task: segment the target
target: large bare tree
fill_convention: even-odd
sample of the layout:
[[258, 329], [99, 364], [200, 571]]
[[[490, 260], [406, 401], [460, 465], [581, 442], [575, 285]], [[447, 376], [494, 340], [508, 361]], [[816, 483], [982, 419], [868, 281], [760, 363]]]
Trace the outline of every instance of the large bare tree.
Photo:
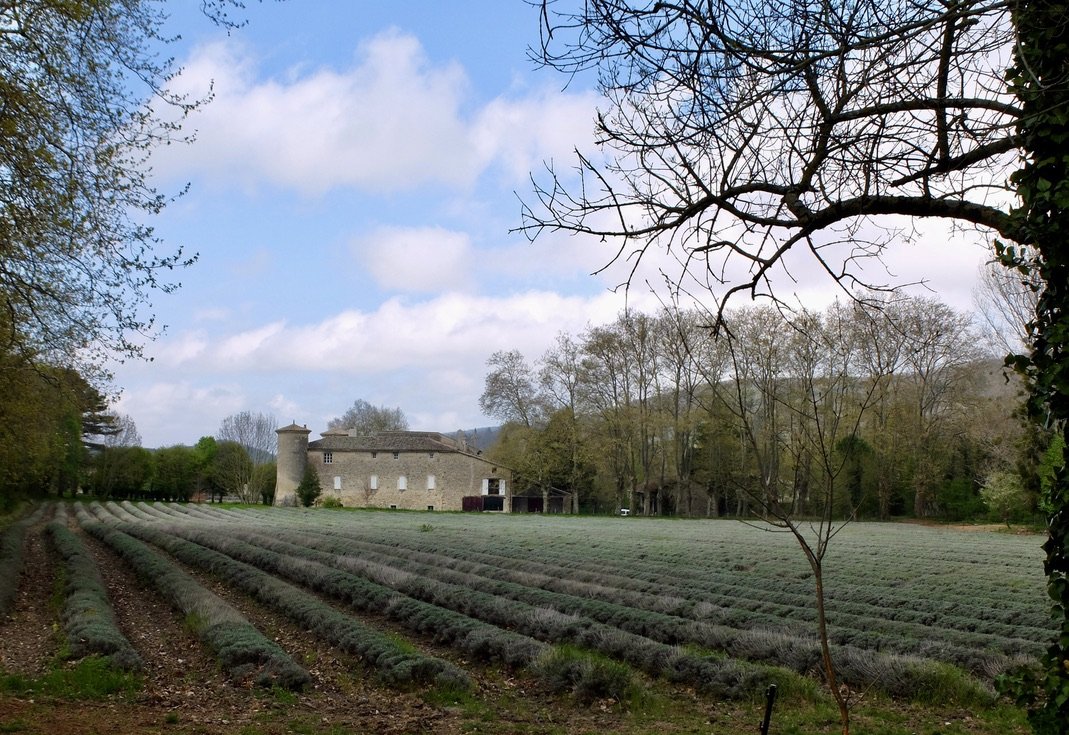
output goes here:
[[[575, 168], [564, 172], [550, 164], [524, 209], [522, 227], [532, 238], [547, 230], [587, 235], [609, 242], [634, 275], [640, 264], [655, 258], [671, 290], [716, 296], [718, 316], [732, 293], [777, 297], [772, 278], [803, 250], [835, 281], [851, 292], [857, 284], [888, 287], [863, 268], [918, 218], [937, 218], [980, 230], [1004, 264], [1035, 275], [1039, 298], [1028, 332], [1032, 353], [1013, 360], [1031, 384], [1030, 412], [1065, 434], [1069, 412], [1069, 159], [1064, 152], [1069, 133], [1069, 8], [1063, 3], [1022, 0], [772, 0], [761, 2], [726, 0], [590, 0], [557, 13], [553, 0], [542, 0], [542, 44], [534, 53], [544, 64], [570, 74], [595, 73], [607, 102], [597, 116], [598, 151], [579, 151]], [[1046, 568], [1062, 631], [1045, 659], [1046, 674], [1038, 683], [1046, 696], [1032, 694], [1034, 726], [1049, 732], [1069, 731], [1069, 473], [1063, 465], [1055, 479]]]
[[341, 417], [337, 417], [329, 421], [327, 429], [334, 430], [343, 429], [353, 431], [360, 435], [369, 435], [384, 431], [403, 431], [409, 428], [408, 420], [401, 408], [397, 407], [391, 409], [385, 406], [375, 406], [363, 399], [356, 399], [353, 404]]
[[[569, 73], [596, 68], [608, 106], [597, 118], [600, 152], [580, 152], [576, 171], [536, 178], [536, 196], [525, 209], [523, 227], [532, 236], [548, 228], [612, 239], [620, 257], [636, 261], [665, 250], [678, 268], [668, 279], [677, 289], [711, 289], [727, 296], [739, 291], [775, 293], [768, 282], [793, 248], [806, 248], [833, 278], [849, 287], [859, 278], [858, 260], [877, 256], [903, 225], [902, 216], [947, 218], [978, 225], [1012, 239], [1018, 235], [1003, 204], [1010, 200], [1005, 184], [1019, 153], [1013, 126], [1021, 112], [1002, 78], [1014, 37], [1006, 2], [858, 2], [812, 3], [789, 0], [755, 3], [718, 0], [663, 3], [592, 0], [575, 14], [556, 15], [546, 6], [541, 61]], [[732, 261], [739, 261], [744, 275], [732, 277]]]
[[221, 443], [230, 442], [243, 448], [247, 457], [243, 459], [236, 453], [227, 457], [226, 467], [231, 488], [246, 504], [266, 500], [265, 495], [273, 495], [274, 467], [277, 445], [277, 419], [271, 415], [244, 411], [225, 417], [215, 438]]

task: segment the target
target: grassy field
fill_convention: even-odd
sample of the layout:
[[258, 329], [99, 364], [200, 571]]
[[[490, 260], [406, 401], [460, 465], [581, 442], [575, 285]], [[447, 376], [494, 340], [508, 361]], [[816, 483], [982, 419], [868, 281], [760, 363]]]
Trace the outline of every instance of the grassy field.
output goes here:
[[[288, 650], [285, 636], [261, 634], [272, 617], [301, 631], [321, 655], [346, 655], [380, 690], [412, 694], [444, 718], [433, 731], [485, 732], [754, 732], [760, 721], [764, 693], [772, 683], [780, 690], [772, 733], [836, 732], [837, 714], [820, 683], [811, 573], [792, 536], [736, 522], [207, 507], [125, 504], [87, 505], [55, 522], [73, 533], [52, 532], [70, 546], [81, 536], [138, 573], [146, 592], [166, 598], [230, 680], [304, 698], [318, 675], [307, 654]], [[837, 666], [850, 697], [856, 733], [970, 733], [1027, 732], [1022, 714], [994, 698], [992, 684], [998, 674], [1036, 658], [1050, 635], [1038, 536], [911, 525], [858, 523], [846, 527], [835, 539], [825, 565], [829, 616]], [[136, 645], [136, 624], [117, 615], [117, 625]], [[321, 722], [308, 732], [348, 732], [336, 722]], [[124, 653], [116, 661], [137, 660], [137, 651], [109, 642]], [[77, 605], [64, 621], [77, 624]]]

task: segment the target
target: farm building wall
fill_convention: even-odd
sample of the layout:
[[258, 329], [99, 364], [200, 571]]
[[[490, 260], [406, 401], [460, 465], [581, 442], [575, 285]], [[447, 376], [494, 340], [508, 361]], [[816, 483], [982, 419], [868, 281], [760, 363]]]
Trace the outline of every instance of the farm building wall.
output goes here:
[[503, 511], [510, 511], [511, 472], [477, 456], [459, 452], [427, 451], [360, 451], [309, 449], [308, 458], [319, 474], [323, 498], [334, 496], [348, 507], [394, 508], [413, 510], [461, 510], [465, 496], [486, 496], [487, 500], [500, 497]]
[[336, 498], [349, 507], [393, 508], [415, 510], [462, 510], [476, 499], [479, 510], [511, 512], [512, 472], [484, 458], [462, 438], [450, 438], [435, 432], [387, 431], [372, 435], [360, 435], [343, 430], [326, 431], [319, 440], [308, 442], [308, 429], [295, 424], [278, 430], [278, 464], [276, 504], [289, 505], [296, 503], [295, 491], [308, 464], [314, 467], [318, 475], [323, 498]]

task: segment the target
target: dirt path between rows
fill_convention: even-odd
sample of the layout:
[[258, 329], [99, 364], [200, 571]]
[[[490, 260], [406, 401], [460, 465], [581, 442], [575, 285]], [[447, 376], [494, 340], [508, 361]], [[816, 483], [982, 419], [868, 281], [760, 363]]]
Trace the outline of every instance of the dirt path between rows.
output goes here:
[[23, 554], [24, 563], [16, 599], [11, 614], [0, 622], [0, 670], [33, 678], [39, 676], [47, 670], [58, 649], [59, 639], [54, 632], [55, 614], [51, 606], [55, 584], [56, 564], [44, 534], [45, 521], [28, 528]]
[[[171, 733], [274, 733], [339, 729], [356, 732], [393, 733], [459, 733], [459, 726], [449, 711], [426, 704], [417, 695], [380, 688], [355, 660], [314, 639], [311, 635], [281, 621], [249, 599], [200, 574], [199, 579], [238, 608], [267, 635], [275, 640], [313, 675], [313, 685], [305, 694], [274, 693], [231, 682], [169, 604], [101, 543], [83, 534], [84, 542], [97, 563], [121, 628], [144, 661], [142, 689], [131, 695], [115, 695], [103, 701], [77, 702], [0, 695], [0, 727], [5, 731], [53, 735]], [[0, 625], [0, 665], [5, 673], [38, 678], [54, 665], [59, 644], [57, 611], [51, 606], [57, 565], [41, 523], [27, 532], [22, 580], [13, 614]]]

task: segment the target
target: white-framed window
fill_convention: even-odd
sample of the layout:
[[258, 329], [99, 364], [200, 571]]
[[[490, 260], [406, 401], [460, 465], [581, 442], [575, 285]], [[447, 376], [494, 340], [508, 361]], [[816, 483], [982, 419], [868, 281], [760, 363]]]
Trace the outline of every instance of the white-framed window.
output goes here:
[[498, 478], [484, 478], [482, 482], [482, 495], [503, 495], [503, 482]]
[[333, 487], [335, 491], [340, 491], [342, 488], [342, 480], [341, 476], [333, 476]]
[[399, 491], [403, 491], [407, 489], [407, 479], [405, 475], [400, 475], [397, 479], [397, 488]]
[[427, 475], [426, 488], [429, 490], [434, 490], [436, 487], [436, 476], [432, 474]]
[[332, 464], [333, 458], [332, 452], [326, 450], [323, 454], [323, 464]]
[[369, 490], [378, 490], [378, 475], [372, 474], [369, 478]]

